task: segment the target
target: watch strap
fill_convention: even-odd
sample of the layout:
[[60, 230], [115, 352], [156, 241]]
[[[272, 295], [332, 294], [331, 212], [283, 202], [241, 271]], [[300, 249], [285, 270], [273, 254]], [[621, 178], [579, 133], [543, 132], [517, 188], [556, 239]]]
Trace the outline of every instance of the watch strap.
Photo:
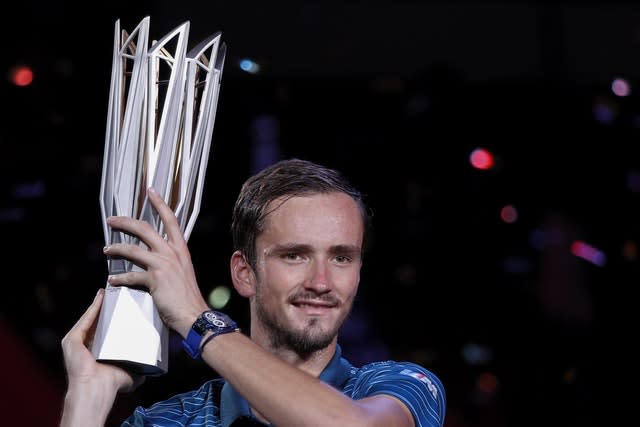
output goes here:
[[182, 341], [183, 347], [188, 354], [194, 359], [200, 359], [200, 344], [202, 340], [202, 335], [198, 334], [192, 327], [188, 333], [187, 337]]

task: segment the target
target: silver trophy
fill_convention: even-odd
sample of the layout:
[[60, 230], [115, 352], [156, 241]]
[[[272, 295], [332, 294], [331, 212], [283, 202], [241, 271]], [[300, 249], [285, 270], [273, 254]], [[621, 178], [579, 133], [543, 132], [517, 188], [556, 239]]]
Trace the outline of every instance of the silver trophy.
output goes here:
[[[147, 187], [153, 186], [175, 212], [185, 239], [189, 238], [199, 211], [214, 125], [226, 48], [218, 31], [187, 52], [189, 22], [185, 22], [149, 46], [150, 17], [145, 17], [131, 33], [121, 29], [119, 19], [115, 24], [112, 70], [100, 196], [105, 244], [124, 242], [145, 246], [137, 237], [111, 229], [106, 224], [106, 218], [113, 215], [128, 216], [146, 221], [164, 236], [163, 225], [146, 196]], [[92, 352], [98, 361], [118, 364], [137, 374], [160, 375], [168, 371], [168, 329], [161, 319], [150, 295], [146, 290], [134, 287], [115, 287], [107, 284], [105, 296], [92, 346]], [[127, 259], [108, 259], [108, 270], [110, 275], [141, 269]]]

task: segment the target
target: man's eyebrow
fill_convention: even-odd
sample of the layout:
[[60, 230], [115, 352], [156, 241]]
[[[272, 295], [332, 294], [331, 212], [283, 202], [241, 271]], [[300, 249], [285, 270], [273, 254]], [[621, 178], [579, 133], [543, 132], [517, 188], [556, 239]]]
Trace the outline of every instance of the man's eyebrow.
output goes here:
[[277, 253], [298, 252], [312, 252], [312, 248], [309, 244], [291, 243], [285, 244], [278, 244], [273, 246], [268, 252], [271, 253]]
[[[291, 252], [304, 253], [309, 253], [313, 251], [313, 247], [311, 245], [299, 243], [288, 243], [286, 244], [278, 244], [269, 249], [267, 253], [274, 254], [279, 254]], [[356, 245], [344, 244], [330, 246], [329, 253], [336, 255], [346, 255], [353, 256], [360, 255], [361, 251], [360, 247]]]
[[343, 255], [358, 256], [361, 254], [361, 247], [354, 245], [345, 244], [343, 245], [335, 245], [330, 248], [330, 252], [333, 254]]

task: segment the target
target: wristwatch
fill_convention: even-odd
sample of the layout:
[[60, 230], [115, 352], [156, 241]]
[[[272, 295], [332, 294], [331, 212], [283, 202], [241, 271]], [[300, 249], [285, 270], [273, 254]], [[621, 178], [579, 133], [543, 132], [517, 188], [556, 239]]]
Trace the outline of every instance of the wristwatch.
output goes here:
[[[196, 320], [189, 331], [187, 336], [182, 342], [185, 351], [194, 359], [199, 359], [203, 348], [206, 343], [215, 337], [222, 334], [238, 331], [239, 329], [236, 323], [230, 317], [223, 313], [211, 310], [206, 310]], [[203, 337], [208, 330], [212, 332], [203, 343]]]

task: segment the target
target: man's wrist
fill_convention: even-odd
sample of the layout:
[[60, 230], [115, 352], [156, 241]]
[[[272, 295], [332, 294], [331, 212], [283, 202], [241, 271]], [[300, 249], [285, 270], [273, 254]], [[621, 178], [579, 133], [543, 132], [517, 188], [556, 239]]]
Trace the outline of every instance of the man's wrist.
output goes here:
[[183, 347], [190, 356], [195, 359], [200, 359], [202, 348], [211, 340], [217, 336], [223, 334], [238, 331], [239, 329], [236, 323], [230, 317], [223, 313], [212, 310], [205, 310], [195, 321], [183, 341]]
[[70, 384], [65, 396], [62, 416], [60, 426], [65, 427], [93, 425], [104, 425], [113, 405], [117, 392], [108, 388], [90, 386], [86, 383], [74, 385]]

